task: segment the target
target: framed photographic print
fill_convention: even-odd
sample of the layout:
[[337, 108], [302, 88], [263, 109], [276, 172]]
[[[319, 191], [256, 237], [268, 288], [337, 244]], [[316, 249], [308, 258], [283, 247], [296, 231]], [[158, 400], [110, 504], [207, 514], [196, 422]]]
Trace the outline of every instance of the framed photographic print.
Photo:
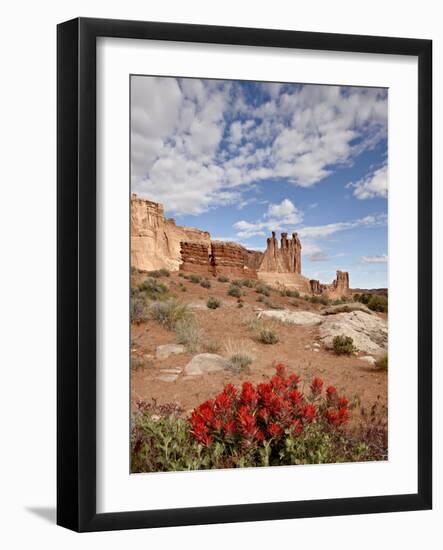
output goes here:
[[58, 524], [77, 531], [91, 531], [429, 509], [432, 505], [431, 352], [432, 348], [431, 167], [432, 44], [426, 40], [80, 18], [58, 25]]

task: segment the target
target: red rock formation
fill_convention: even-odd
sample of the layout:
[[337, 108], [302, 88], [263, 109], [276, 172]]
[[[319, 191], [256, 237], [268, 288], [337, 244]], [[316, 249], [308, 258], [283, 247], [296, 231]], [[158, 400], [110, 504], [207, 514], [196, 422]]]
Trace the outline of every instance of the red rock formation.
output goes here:
[[136, 268], [147, 271], [163, 268], [173, 271], [177, 270], [181, 261], [180, 246], [180, 241], [189, 241], [205, 243], [209, 246], [211, 236], [208, 232], [188, 227], [176, 226], [174, 219], [165, 219], [163, 205], [132, 195], [131, 200], [131, 265]]
[[272, 237], [267, 239], [267, 246], [259, 271], [275, 273], [296, 273], [301, 274], [301, 243], [296, 232], [292, 234], [292, 239], [288, 241], [287, 233], [281, 233], [281, 246], [279, 247], [278, 242], [275, 236], [275, 232], [272, 232]]
[[180, 271], [189, 271], [195, 273], [201, 273], [205, 275], [210, 275], [211, 270], [208, 245], [205, 243], [191, 242], [183, 241], [180, 243], [181, 247], [181, 256], [182, 262], [180, 265]]
[[323, 287], [318, 280], [310, 280], [310, 287], [311, 293], [315, 295], [319, 295], [322, 294]]
[[211, 252], [210, 261], [212, 268], [213, 275], [225, 275], [231, 277], [235, 277], [256, 278], [257, 276], [255, 269], [250, 269], [246, 261], [246, 249], [242, 246], [232, 242], [216, 241], [211, 241]]
[[332, 284], [321, 285], [322, 287], [322, 294], [324, 294], [330, 298], [338, 298], [345, 297], [350, 294], [349, 283], [349, 273], [337, 270], [337, 274], [335, 279]]

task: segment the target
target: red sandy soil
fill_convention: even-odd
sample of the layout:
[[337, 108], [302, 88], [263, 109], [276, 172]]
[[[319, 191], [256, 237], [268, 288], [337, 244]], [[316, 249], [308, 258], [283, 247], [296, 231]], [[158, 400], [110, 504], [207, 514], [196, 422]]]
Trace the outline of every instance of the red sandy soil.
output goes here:
[[[244, 321], [256, 316], [258, 309], [270, 309], [256, 300], [259, 296], [253, 288], [242, 288], [246, 293], [242, 308], [238, 308], [237, 299], [227, 296], [229, 283], [221, 283], [210, 277], [212, 288], [206, 289], [183, 278], [172, 272], [170, 277], [161, 279], [183, 303], [201, 304], [204, 308], [193, 310], [201, 328], [208, 339], [219, 344], [218, 355], [228, 356], [224, 347], [227, 342], [243, 341], [254, 357], [249, 371], [240, 374], [224, 371], [190, 377], [181, 373], [174, 382], [164, 382], [158, 379], [163, 369], [179, 368], [183, 369], [195, 354], [183, 353], [160, 361], [155, 358], [156, 350], [159, 345], [176, 342], [175, 334], [152, 321], [132, 325], [131, 357], [139, 366], [131, 368], [131, 394], [132, 408], [140, 400], [156, 399], [158, 404], [177, 403], [187, 412], [205, 400], [214, 396], [229, 382], [239, 387], [245, 379], [256, 383], [268, 380], [275, 372], [274, 365], [279, 362], [285, 363], [290, 371], [299, 374], [304, 384], [309, 384], [314, 376], [322, 377], [326, 385], [331, 384], [350, 399], [358, 395], [362, 405], [367, 408], [379, 401], [382, 406], [387, 404], [387, 373], [377, 369], [355, 356], [339, 356], [322, 348], [318, 353], [304, 347], [318, 341], [318, 327], [287, 325], [279, 323], [275, 327], [280, 341], [273, 345], [262, 344], [253, 339], [253, 333]], [[281, 297], [278, 292], [271, 292], [270, 300], [292, 310], [320, 311], [322, 306], [310, 303], [303, 299]], [[223, 306], [213, 311], [205, 307], [208, 296], [220, 298], [223, 302]], [[140, 282], [144, 277], [140, 275], [133, 277], [133, 284]], [[179, 283], [185, 284], [186, 292], [181, 291]]]

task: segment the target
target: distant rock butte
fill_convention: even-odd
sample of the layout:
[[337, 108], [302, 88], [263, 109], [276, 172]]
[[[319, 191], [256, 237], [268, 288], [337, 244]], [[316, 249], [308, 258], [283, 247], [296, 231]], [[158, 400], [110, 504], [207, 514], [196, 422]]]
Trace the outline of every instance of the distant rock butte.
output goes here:
[[165, 268], [171, 271], [181, 271], [215, 276], [222, 275], [237, 278], [258, 279], [277, 288], [295, 289], [304, 294], [325, 295], [332, 298], [349, 295], [349, 276], [347, 272], [337, 271], [337, 275], [332, 284], [323, 284], [316, 280], [310, 280], [302, 275], [301, 258], [302, 245], [297, 233], [292, 233], [290, 240], [287, 233], [281, 233], [280, 245], [274, 231], [268, 240], [265, 252], [248, 250], [237, 243], [213, 240], [208, 232], [189, 227], [178, 226], [173, 219], [165, 219], [163, 205], [139, 197], [133, 193], [131, 200], [131, 266], [146, 271]]

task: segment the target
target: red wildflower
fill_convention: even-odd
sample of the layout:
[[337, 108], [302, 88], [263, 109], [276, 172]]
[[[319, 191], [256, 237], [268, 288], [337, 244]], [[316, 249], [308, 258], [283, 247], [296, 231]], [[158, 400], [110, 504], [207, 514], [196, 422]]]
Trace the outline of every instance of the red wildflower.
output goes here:
[[315, 419], [316, 413], [316, 407], [312, 404], [308, 404], [304, 406], [303, 405], [301, 412], [301, 413], [303, 417], [307, 422], [311, 422]]
[[291, 390], [293, 391], [289, 392], [289, 397], [293, 403], [297, 404], [297, 405], [301, 403], [302, 401], [302, 394], [297, 390]]
[[336, 410], [334, 409], [327, 409], [325, 413], [325, 417], [329, 424], [334, 426], [337, 425], [338, 421], [338, 414]]
[[268, 432], [271, 437], [278, 437], [283, 434], [283, 430], [282, 427], [275, 423], [270, 423], [268, 426]]
[[298, 384], [300, 381], [300, 379], [298, 375], [294, 373], [290, 375], [288, 381], [289, 379], [289, 385], [294, 389], [296, 389]]
[[347, 407], [348, 403], [348, 399], [345, 397], [343, 396], [338, 399], [337, 405], [339, 408], [343, 407]]
[[269, 409], [268, 410], [265, 406], [258, 411], [258, 416], [265, 422], [267, 422], [269, 418], [270, 414]]
[[302, 424], [299, 419], [296, 419], [292, 421], [290, 425], [292, 431], [294, 435], [298, 435], [302, 432], [303, 428]]
[[310, 386], [311, 392], [315, 395], [316, 395], [320, 394], [323, 386], [323, 380], [317, 377], [315, 377], [312, 381], [312, 382]]
[[240, 399], [243, 404], [248, 405], [252, 407], [255, 407], [257, 403], [257, 393], [253, 386], [251, 382], [244, 382], [242, 388]]
[[231, 421], [226, 422], [224, 426], [224, 430], [226, 435], [229, 436], [233, 435], [235, 433], [236, 429], [236, 424], [234, 420], [229, 420]]
[[197, 414], [207, 423], [209, 423], [214, 419], [213, 403], [210, 399], [201, 404], [196, 410]]
[[256, 431], [256, 420], [247, 406], [240, 406], [238, 413], [238, 420], [242, 431], [244, 435], [254, 435]]
[[328, 400], [331, 401], [335, 400], [337, 396], [337, 391], [335, 387], [333, 386], [328, 386], [326, 390], [326, 395]]
[[338, 416], [340, 423], [340, 424], [344, 424], [348, 422], [349, 418], [349, 412], [347, 408], [345, 407], [340, 407], [338, 410]]

